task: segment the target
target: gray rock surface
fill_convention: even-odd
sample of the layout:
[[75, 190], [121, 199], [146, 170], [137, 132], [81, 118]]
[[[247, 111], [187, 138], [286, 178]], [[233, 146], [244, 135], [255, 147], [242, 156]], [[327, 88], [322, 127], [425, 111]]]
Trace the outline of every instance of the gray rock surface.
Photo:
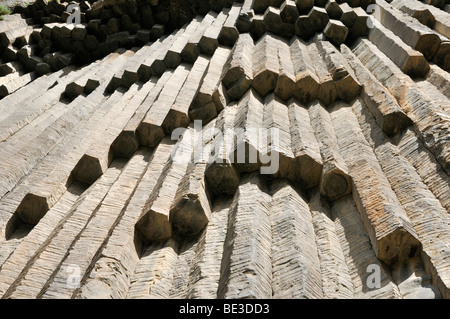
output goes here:
[[211, 0], [173, 1], [79, 1], [81, 25], [67, 24], [66, 2], [41, 1], [18, 7], [0, 23], [0, 258], [0, 298], [65, 299], [124, 298], [302, 298], [429, 299], [450, 298], [450, 73], [450, 17], [446, 1], [376, 1], [378, 12], [365, 11], [374, 1]]

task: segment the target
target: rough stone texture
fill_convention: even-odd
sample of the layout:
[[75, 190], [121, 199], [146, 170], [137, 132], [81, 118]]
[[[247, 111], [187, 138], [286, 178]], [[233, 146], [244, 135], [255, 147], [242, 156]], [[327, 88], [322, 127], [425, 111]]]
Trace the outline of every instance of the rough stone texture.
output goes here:
[[267, 33], [254, 45], [253, 56], [253, 77], [252, 86], [260, 95], [264, 96], [273, 90], [274, 90], [277, 82], [279, 71], [279, 65], [280, 61], [278, 57], [277, 48], [277, 43], [275, 37], [268, 33]]
[[333, 201], [350, 193], [351, 191], [351, 180], [346, 163], [343, 158], [339, 149], [339, 145], [336, 136], [329, 113], [326, 110], [321, 103], [312, 103], [309, 107], [309, 111], [311, 119], [311, 123], [314, 129], [316, 137], [320, 146], [320, 152], [324, 163], [320, 183], [320, 194], [325, 197]]
[[[376, 1], [379, 11], [368, 15], [367, 6], [375, 1], [181, 0], [141, 1], [80, 1], [82, 25], [66, 24], [68, 2], [40, 1], [17, 7], [0, 24], [0, 298], [421, 298], [425, 299], [450, 298], [450, 73], [450, 16], [447, 1]], [[375, 274], [379, 275], [380, 289], [372, 285]], [[275, 171], [265, 170], [276, 163]]]
[[254, 47], [253, 40], [249, 34], [240, 35], [226, 64], [222, 81], [226, 89], [226, 91], [230, 99], [234, 99], [239, 100], [247, 91], [251, 86], [253, 78], [253, 74], [252, 63]]
[[273, 298], [304, 298], [309, 299], [320, 298], [323, 296], [320, 272], [320, 264], [310, 208], [300, 195], [286, 181], [281, 181], [273, 184], [273, 193], [271, 207], [272, 239], [272, 262]]
[[310, 55], [309, 49], [300, 39], [294, 39], [290, 46], [291, 59], [293, 64], [296, 87], [292, 95], [297, 98], [301, 102], [305, 104], [317, 98], [319, 94], [319, 87], [320, 79], [319, 74], [315, 69], [321, 65], [319, 64], [314, 65], [315, 57]]
[[349, 31], [347, 27], [341, 22], [337, 20], [330, 20], [324, 30], [324, 33], [327, 37], [331, 41], [335, 44], [338, 45], [342, 44], [346, 39]]
[[378, 258], [387, 264], [391, 264], [405, 260], [419, 248], [420, 244], [416, 233], [412, 226], [411, 222], [383, 172], [372, 150], [362, 134], [355, 115], [344, 103], [339, 103], [331, 115], [341, 152], [349, 167], [350, 173], [353, 178], [354, 190], [353, 195]]

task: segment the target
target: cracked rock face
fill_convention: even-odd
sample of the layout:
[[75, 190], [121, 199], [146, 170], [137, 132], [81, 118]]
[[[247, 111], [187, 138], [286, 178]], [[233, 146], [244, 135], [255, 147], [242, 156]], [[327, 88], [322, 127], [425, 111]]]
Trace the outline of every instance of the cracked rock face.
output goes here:
[[0, 254], [0, 298], [312, 298], [384, 298], [427, 299], [450, 298], [450, 7], [445, 1], [396, 1], [190, 0], [77, 1], [80, 24], [69, 24], [68, 2], [39, 0], [27, 6], [18, 6], [0, 22]]

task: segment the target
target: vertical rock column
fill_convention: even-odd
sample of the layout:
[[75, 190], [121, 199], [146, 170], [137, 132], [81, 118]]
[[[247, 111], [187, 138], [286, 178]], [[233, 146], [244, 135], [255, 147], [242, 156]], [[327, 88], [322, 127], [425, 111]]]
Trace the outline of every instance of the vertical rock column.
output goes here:
[[170, 211], [170, 221], [174, 234], [183, 237], [190, 237], [198, 235], [208, 223], [211, 212], [211, 198], [210, 191], [207, 187], [207, 182], [205, 176], [205, 171], [210, 160], [211, 154], [209, 147], [213, 143], [214, 135], [215, 120], [213, 120], [200, 131], [195, 128], [195, 133], [200, 136], [194, 136], [194, 150], [190, 158], [185, 159], [190, 161], [186, 173], [180, 182], [173, 202]]
[[311, 119], [311, 124], [315, 131], [315, 135], [320, 145], [320, 152], [322, 156], [324, 164], [320, 181], [320, 194], [330, 200], [333, 201], [350, 193], [352, 189], [352, 185], [351, 178], [348, 173], [348, 168], [340, 152], [338, 143], [329, 112], [327, 111], [319, 101], [316, 101], [311, 104], [309, 108], [309, 112]]
[[320, 152], [320, 148], [313, 129], [308, 110], [299, 103], [296, 99], [291, 99], [288, 105], [289, 123], [291, 138], [291, 147], [295, 160], [292, 171], [288, 175], [290, 179], [295, 181], [307, 189], [311, 188], [318, 185], [320, 181], [323, 165], [323, 161]]
[[356, 78], [352, 69], [345, 58], [341, 54], [329, 41], [318, 41], [317, 46], [326, 64], [326, 66], [333, 79], [339, 99], [349, 102], [353, 100], [361, 91], [361, 85]]
[[234, 143], [234, 119], [237, 107], [233, 104], [228, 106], [221, 112], [216, 120], [215, 128], [219, 135], [215, 136], [213, 144], [214, 149], [214, 153], [213, 157], [206, 167], [205, 176], [213, 195], [218, 196], [224, 195], [227, 196], [233, 196], [240, 180], [240, 174], [234, 164], [234, 151], [233, 147]]
[[404, 209], [398, 200], [380, 166], [377, 159], [362, 133], [355, 115], [344, 103], [338, 103], [331, 115], [332, 121], [338, 140], [341, 152], [348, 166], [353, 180], [354, 188], [353, 195], [366, 229], [371, 240], [372, 246], [378, 258], [389, 265], [409, 258], [410, 254], [414, 254], [421, 246], [416, 233]]
[[253, 79], [252, 86], [258, 93], [264, 96], [276, 88], [277, 81], [280, 67], [279, 66], [279, 62], [277, 48], [277, 42], [275, 36], [267, 32], [254, 46], [253, 57]]
[[[450, 267], [447, 256], [450, 252], [450, 248], [446, 247], [442, 244], [450, 241], [450, 217], [443, 207], [421, 180], [420, 176], [400, 153], [397, 147], [385, 138], [380, 128], [376, 123], [361, 100], [356, 100], [351, 107], [359, 119], [363, 134], [374, 149], [375, 154], [388, 180], [408, 215], [415, 230], [420, 239], [422, 246], [417, 252], [411, 252], [409, 259], [405, 261], [401, 260], [393, 266], [398, 278], [396, 279], [402, 292], [401, 283], [405, 282], [405, 294], [420, 295], [424, 298], [433, 298], [440, 297], [439, 288], [443, 296], [449, 296], [450, 278], [447, 274]], [[415, 279], [407, 279], [414, 273], [410, 269], [416, 269]], [[430, 278], [435, 286], [431, 285]], [[364, 122], [361, 121], [364, 117]]]
[[254, 45], [253, 40], [249, 34], [241, 34], [238, 39], [226, 64], [223, 73], [224, 74], [222, 81], [226, 88], [226, 92], [231, 99], [239, 100], [247, 91], [251, 86], [253, 78], [252, 66], [253, 50]]
[[149, 243], [155, 241], [172, 238], [172, 229], [169, 218], [170, 214], [170, 209], [176, 193], [177, 188], [186, 172], [192, 152], [192, 146], [193, 129], [189, 129], [184, 132], [175, 149], [171, 154], [170, 160], [165, 165], [163, 172], [159, 178], [154, 192], [151, 193], [144, 209], [144, 212], [136, 225], [136, 229], [143, 237], [145, 242]]
[[315, 99], [319, 96], [320, 83], [320, 79], [315, 69], [316, 65], [315, 66], [314, 58], [310, 56], [309, 49], [302, 40], [295, 38], [290, 45], [290, 54], [294, 70], [296, 89], [293, 94], [299, 101], [305, 104]]
[[228, 230], [225, 241], [221, 272], [221, 277], [218, 290], [218, 297], [227, 299], [254, 298], [259, 299], [272, 297], [272, 277], [271, 246], [272, 242], [271, 231], [271, 224], [269, 214], [271, 197], [266, 192], [257, 172], [246, 176], [242, 181], [233, 199], [228, 218]]
[[272, 185], [273, 191], [272, 200], [270, 208], [270, 218], [272, 226], [272, 284], [273, 298], [299, 298], [314, 299], [323, 297], [320, 265], [313, 224], [309, 206], [299, 193], [288, 183], [285, 181], [277, 181]]
[[348, 265], [346, 263], [345, 257], [329, 207], [322, 201], [318, 189], [314, 189], [310, 194], [310, 206], [313, 224], [316, 237], [318, 255], [320, 263], [323, 297], [329, 299], [335, 298], [342, 299], [349, 299], [354, 297], [354, 288]]

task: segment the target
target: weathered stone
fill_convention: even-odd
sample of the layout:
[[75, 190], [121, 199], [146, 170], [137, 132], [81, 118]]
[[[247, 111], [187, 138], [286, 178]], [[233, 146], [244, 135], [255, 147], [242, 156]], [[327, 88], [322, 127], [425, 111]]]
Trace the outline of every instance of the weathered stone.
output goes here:
[[[180, 182], [170, 209], [170, 216], [169, 218], [174, 235], [185, 237], [197, 236], [207, 225], [212, 212], [210, 192], [207, 188], [207, 184], [205, 176], [205, 172], [210, 154], [205, 154], [200, 158], [196, 158], [194, 154], [191, 158], [185, 174]], [[204, 135], [201, 141], [195, 141], [197, 146], [197, 150], [204, 151], [214, 136], [214, 129], [215, 122], [213, 121], [204, 127]]]
[[[440, 297], [439, 289], [444, 296], [450, 293], [448, 277], [444, 271], [437, 270], [434, 263], [441, 258], [442, 254], [435, 254], [435, 249], [431, 247], [437, 242], [435, 238], [444, 236], [450, 232], [446, 231], [448, 215], [434, 196], [422, 182], [418, 175], [401, 155], [397, 148], [386, 140], [380, 129], [373, 119], [366, 115], [367, 111], [359, 100], [353, 107], [355, 113], [366, 117], [367, 121], [361, 126], [368, 142], [374, 147], [375, 153], [380, 162], [381, 166], [403, 206], [410, 217], [413, 226], [421, 240], [423, 252], [429, 256], [421, 260], [418, 253], [411, 253], [404, 266], [400, 261], [394, 268], [397, 272], [396, 282], [404, 282], [408, 276], [403, 277], [408, 264], [415, 264], [417, 269], [414, 276], [425, 277], [423, 282], [419, 279], [417, 284], [408, 289], [404, 294], [425, 294], [426, 298], [434, 299]], [[436, 222], [435, 231], [432, 235], [421, 225], [425, 223], [429, 225]], [[433, 287], [425, 282], [426, 278], [433, 277], [433, 283], [438, 287]], [[431, 268], [435, 269], [430, 276], [425, 273], [424, 268]], [[441, 270], [450, 267], [446, 262], [440, 261]], [[426, 217], [419, 212], [424, 211], [431, 211]], [[402, 285], [398, 286], [402, 292]]]
[[275, 89], [278, 77], [279, 69], [279, 61], [276, 46], [276, 40], [274, 36], [270, 34], [265, 34], [255, 45], [253, 49], [253, 77], [252, 86], [257, 92], [263, 96]]
[[[117, 179], [109, 190], [107, 195], [102, 199], [101, 204], [97, 207], [95, 216], [91, 218], [69, 250], [70, 254], [64, 260], [59, 271], [55, 275], [56, 279], [49, 285], [42, 297], [45, 299], [50, 298], [70, 298], [78, 288], [74, 285], [67, 285], [68, 274], [65, 270], [72, 265], [76, 264], [82, 272], [86, 272], [91, 262], [98, 250], [103, 244], [103, 237], [107, 235], [121, 213], [123, 208], [118, 202], [123, 201], [129, 201], [135, 190], [136, 184], [142, 177], [148, 164], [146, 160], [151, 152], [147, 149], [143, 149], [136, 153], [123, 169]], [[94, 233], [98, 235], [95, 239], [92, 236]]]
[[433, 63], [435, 63], [448, 72], [450, 71], [450, 41], [442, 42], [440, 47], [437, 52], [433, 60]]
[[[137, 73], [140, 81], [144, 82], [149, 81], [152, 76], [155, 75], [154, 72], [156, 72], [156, 66], [157, 62], [156, 59], [161, 53], [164, 49], [168, 47], [171, 42], [173, 35], [169, 35], [168, 37], [162, 37], [153, 43], [152, 46], [155, 50], [147, 57], [145, 59], [139, 66], [137, 70]], [[158, 64], [162, 65], [161, 68], [165, 71], [165, 64], [160, 60]]]
[[425, 6], [421, 4], [419, 8], [416, 3], [405, 3], [397, 0], [391, 4], [404, 12], [406, 8], [412, 8], [415, 12], [414, 17], [431, 28], [433, 28], [439, 33], [446, 37], [450, 37], [450, 32], [449, 13], [439, 9], [433, 6]]
[[314, 129], [320, 148], [320, 153], [323, 160], [323, 169], [320, 178], [320, 183], [319, 187], [321, 195], [331, 201], [336, 200], [349, 194], [352, 189], [352, 183], [347, 166], [340, 152], [338, 143], [329, 113], [320, 103], [312, 103], [309, 107], [309, 112], [311, 120], [311, 125]]
[[324, 33], [327, 37], [329, 39], [335, 44], [338, 45], [342, 44], [346, 39], [349, 31], [348, 30], [346, 26], [341, 22], [337, 20], [330, 20], [324, 30]]
[[402, 40], [391, 31], [387, 29], [377, 21], [374, 21], [374, 27], [369, 32], [369, 40], [379, 47], [386, 55], [390, 57], [401, 70], [412, 77], [425, 77], [429, 70], [429, 65], [423, 54], [406, 45]]
[[86, 35], [86, 28], [82, 25], [78, 25], [74, 27], [71, 33], [72, 38], [75, 40], [83, 41]]
[[431, 13], [429, 9], [421, 5], [416, 2], [407, 1], [403, 0], [396, 0], [391, 2], [391, 5], [413, 17], [423, 24], [431, 28], [433, 28], [436, 22], [435, 16]]
[[[400, 103], [403, 108], [408, 111], [407, 115], [411, 118], [427, 148], [434, 154], [444, 170], [448, 171], [449, 167], [448, 162], [449, 155], [445, 135], [438, 133], [442, 130], [445, 131], [449, 124], [448, 118], [441, 115], [443, 109], [434, 102], [429, 102], [424, 92], [415, 85], [413, 81], [402, 73], [400, 69], [389, 60], [382, 59], [375, 69], [367, 63], [369, 59], [374, 60], [382, 54], [377, 48], [372, 46], [362, 39], [356, 49], [354, 50], [355, 54], [368, 68], [389, 90]], [[425, 136], [434, 136], [433, 140]], [[434, 126], [429, 124], [434, 122]]]
[[302, 41], [295, 39], [290, 46], [290, 50], [291, 58], [294, 69], [296, 88], [293, 94], [298, 100], [305, 104], [317, 98], [319, 93], [319, 79], [318, 77], [307, 47]]
[[23, 27], [14, 28], [0, 33], [0, 43], [2, 47], [7, 47], [12, 44], [14, 43], [14, 42], [17, 38], [29, 35], [32, 33], [33, 29], [31, 26], [21, 26]]
[[338, 97], [342, 100], [349, 102], [353, 100], [361, 91], [361, 85], [356, 78], [352, 69], [346, 60], [337, 49], [328, 42], [324, 41], [319, 41], [317, 45], [333, 80], [337, 91]]
[[254, 47], [252, 38], [247, 34], [243, 34], [238, 39], [234, 47], [224, 70], [224, 74], [222, 81], [227, 89], [227, 93], [230, 98], [239, 100], [251, 86], [253, 77], [252, 64], [253, 49]]
[[427, 81], [431, 83], [437, 88], [448, 98], [450, 99], [450, 88], [446, 85], [450, 80], [450, 73], [446, 72], [437, 66], [435, 65], [430, 65], [430, 71], [427, 78]]
[[239, 32], [237, 28], [237, 21], [241, 11], [242, 5], [236, 2], [231, 8], [228, 14], [228, 16], [218, 36], [218, 40], [220, 44], [225, 46], [232, 47], [236, 42], [239, 36]]
[[226, 21], [229, 10], [230, 9], [226, 9], [220, 13], [209, 28], [208, 27], [198, 43], [201, 52], [208, 55], [213, 55], [215, 51], [219, 45], [219, 36], [222, 29], [223, 25]]
[[176, 69], [171, 78], [160, 93], [159, 97], [154, 103], [139, 126], [138, 131], [141, 145], [145, 145], [151, 147], [157, 146], [164, 136], [165, 134], [162, 126], [165, 119], [177, 97], [191, 69], [190, 66], [182, 64]]
[[280, 14], [280, 9], [272, 7], [268, 7], [266, 11], [264, 13], [264, 18], [263, 18], [265, 26], [267, 31], [272, 33], [279, 34], [282, 32], [282, 20]]
[[224, 265], [221, 269], [221, 278], [218, 289], [218, 298], [269, 298], [272, 294], [272, 271], [270, 254], [272, 241], [271, 224], [269, 214], [271, 197], [264, 191], [264, 187], [257, 174], [251, 174], [241, 181], [229, 213], [228, 228], [224, 248]]
[[296, 161], [292, 171], [289, 175], [290, 179], [298, 183], [305, 188], [309, 189], [315, 186], [319, 183], [323, 164], [318, 143], [313, 130], [307, 110], [300, 105], [294, 98], [288, 102], [289, 112], [289, 116], [291, 131], [291, 148]]
[[253, 89], [250, 89], [236, 105], [236, 111], [234, 119], [234, 123], [233, 132], [236, 136], [236, 142], [232, 144], [232, 160], [239, 172], [253, 172], [261, 169], [261, 157], [264, 153], [265, 143], [260, 142], [259, 128], [263, 127], [264, 105], [262, 97]]
[[341, 17], [343, 13], [343, 11], [339, 5], [339, 4], [337, 1], [333, 0], [329, 0], [326, 5], [325, 8], [327, 12], [330, 19], [339, 20]]
[[182, 51], [181, 55], [183, 60], [188, 63], [192, 63], [196, 60], [200, 53], [199, 43], [205, 32], [211, 25], [214, 21], [217, 16], [216, 12], [209, 12], [202, 20], [200, 25], [190, 37]]
[[165, 32], [165, 28], [163, 25], [155, 24], [155, 26], [154, 24], [150, 30], [150, 40], [154, 41], [154, 40], [158, 39], [163, 36], [163, 35]]
[[[0, 20], [0, 298], [85, 298], [361, 298], [372, 299], [449, 298], [450, 283], [448, 258], [450, 194], [449, 99], [450, 23], [445, 1], [303, 0], [126, 1], [122, 0], [82, 1], [81, 25], [67, 24], [66, 2], [40, 0]], [[73, 270], [79, 270], [80, 281], [72, 285]]]
[[264, 16], [262, 15], [256, 15], [252, 17], [250, 30], [250, 34], [251, 34], [253, 38], [257, 40], [261, 38], [266, 31], [266, 26], [264, 20]]
[[294, 155], [291, 148], [291, 133], [289, 129], [289, 113], [288, 108], [273, 94], [269, 94], [264, 101], [265, 106], [263, 120], [263, 127], [266, 131], [267, 137], [261, 135], [259, 138], [264, 147], [262, 156], [267, 156], [269, 160], [267, 164], [274, 168], [273, 171], [266, 174], [272, 178], [283, 178], [291, 175], [295, 165]]
[[[367, 234], [360, 236], [361, 232], [365, 229], [364, 222], [359, 213], [354, 201], [349, 195], [335, 202], [331, 209], [336, 233], [343, 251], [349, 274], [352, 280], [353, 291], [353, 298], [386, 299], [400, 299], [402, 296], [397, 286], [390, 277], [389, 272], [384, 269], [380, 260], [376, 257]], [[373, 272], [367, 271], [368, 264], [373, 268], [379, 270], [380, 289], [371, 285], [370, 276]], [[358, 252], [358, 258], [355, 258], [355, 252]], [[358, 269], [364, 269], [365, 271], [358, 271]]]
[[172, 280], [174, 267], [176, 262], [178, 253], [177, 243], [174, 239], [169, 239], [154, 243], [146, 248], [142, 258], [139, 261], [136, 267], [135, 273], [132, 275], [131, 284], [125, 298], [133, 299], [142, 298], [168, 298]]
[[194, 34], [200, 24], [200, 19], [194, 19], [186, 28], [183, 33], [178, 36], [177, 37], [168, 49], [166, 54], [163, 60], [168, 68], [176, 68], [182, 61], [182, 57], [181, 55], [184, 48], [188, 42], [190, 37]]
[[[42, 217], [57, 201], [67, 188], [67, 181], [68, 181], [71, 169], [70, 165], [75, 165], [77, 158], [81, 157], [80, 150], [82, 153], [82, 149], [80, 149], [67, 161], [66, 165], [55, 167], [45, 178], [40, 181], [40, 190], [36, 185], [35, 189], [31, 189], [20, 204], [17, 211], [23, 220], [27, 220], [31, 223], [37, 223]], [[95, 92], [98, 93], [91, 97], [93, 104], [87, 103], [84, 105], [85, 111], [81, 106], [78, 110], [78, 117], [82, 116], [82, 114], [92, 108], [95, 103], [99, 103], [101, 99], [99, 92]], [[75, 118], [72, 116], [72, 122], [69, 126], [66, 119], [71, 115], [70, 113], [61, 117], [59, 123], [56, 125], [64, 125], [68, 128], [76, 123]], [[74, 104], [81, 105], [84, 101], [80, 99], [73, 101]], [[42, 136], [42, 142], [45, 142], [44, 136]], [[71, 111], [75, 113], [77, 111], [73, 110]], [[54, 114], [57, 115], [56, 109]]]
[[[103, 135], [104, 139], [102, 144], [99, 140], [91, 144], [89, 150], [83, 156], [72, 171], [72, 177], [79, 181], [87, 183], [91, 183], [97, 179], [107, 168], [113, 159], [115, 154], [112, 145], [115, 140], [127, 123], [127, 119], [116, 118], [111, 124], [109, 128], [104, 130]], [[136, 86], [131, 89], [117, 102], [121, 108], [118, 114], [128, 114], [132, 115], [142, 102], [145, 97], [145, 93], [137, 92]]]
[[87, 31], [91, 33], [96, 33], [99, 28], [101, 24], [101, 20], [99, 19], [91, 19], [88, 23], [86, 27]]
[[280, 16], [283, 22], [286, 23], [294, 24], [297, 19], [299, 15], [295, 1], [291, 0], [284, 1], [280, 8]]
[[172, 237], [172, 229], [169, 218], [169, 213], [171, 204], [176, 194], [178, 186], [186, 172], [188, 165], [188, 161], [182, 159], [184, 151], [184, 156], [190, 158], [192, 153], [192, 145], [190, 140], [194, 131], [191, 129], [185, 131], [181, 140], [177, 143], [175, 152], [165, 166], [163, 172], [159, 181], [157, 190], [150, 195], [143, 212], [142, 216], [136, 225], [137, 230], [139, 231], [147, 242], [159, 241], [165, 239]]
[[311, 196], [310, 205], [311, 213], [317, 244], [317, 249], [321, 267], [322, 288], [324, 298], [329, 298], [349, 299], [354, 297], [354, 288], [348, 265], [345, 259], [343, 248], [339, 241], [338, 233], [333, 220], [329, 206], [320, 198], [320, 194], [317, 189], [313, 189]]
[[256, 13], [264, 13], [269, 6], [278, 7], [280, 6], [283, 1], [279, 0], [255, 0], [252, 5], [253, 9], [255, 12]]
[[355, 21], [351, 27], [349, 29], [348, 41], [353, 41], [361, 37], [366, 36], [368, 35], [370, 22], [369, 23], [369, 18], [368, 13], [364, 10], [362, 8], [358, 7], [353, 9], [356, 15]]
[[326, 64], [323, 59], [319, 49], [317, 43], [312, 43], [307, 46], [309, 51], [309, 55], [311, 60], [311, 64], [314, 68], [316, 72], [318, 86], [319, 86], [317, 95], [316, 95], [319, 100], [327, 106], [331, 104], [337, 100], [338, 96], [338, 92], [336, 88], [335, 82], [332, 76], [329, 72]]
[[0, 74], [1, 76], [5, 76], [12, 73], [20, 71], [22, 68], [22, 64], [17, 62], [10, 62], [0, 65]]
[[295, 0], [295, 2], [299, 11], [300, 14], [305, 14], [309, 12], [313, 6], [314, 4], [314, 0]]
[[[323, 297], [320, 267], [316, 237], [313, 226], [311, 213], [309, 206], [300, 194], [290, 184], [285, 181], [280, 181], [272, 185], [273, 192], [271, 204], [271, 212], [270, 217], [272, 228], [272, 289], [274, 298], [309, 298], [314, 299]], [[301, 249], [299, 243], [302, 243]]]
[[225, 48], [219, 47], [215, 52], [211, 59], [207, 72], [203, 79], [202, 83], [198, 92], [192, 101], [190, 107], [190, 116], [192, 120], [200, 119], [205, 122], [208, 122], [216, 116], [222, 107], [217, 104], [217, 100], [213, 97], [218, 94], [218, 90], [221, 82], [221, 77], [223, 68], [231, 52], [231, 50]]
[[340, 4], [339, 5], [342, 12], [340, 19], [340, 20], [343, 24], [349, 28], [352, 27], [356, 20], [356, 14], [352, 8], [345, 2], [344, 2]]
[[201, 54], [194, 64], [180, 91], [163, 122], [162, 126], [166, 134], [171, 134], [175, 129], [180, 128], [187, 127], [190, 121], [189, 114], [189, 109], [190, 103], [198, 92], [201, 81], [208, 67], [209, 63], [208, 59]]
[[315, 33], [323, 30], [326, 26], [329, 20], [329, 17], [325, 9], [318, 7], [313, 7], [307, 15], [301, 15], [297, 20], [295, 26], [295, 34], [305, 40], [309, 40]]
[[[406, 260], [418, 250], [420, 245], [415, 229], [384, 174], [371, 148], [360, 129], [356, 116], [349, 108], [340, 103], [331, 114], [332, 121], [341, 151], [350, 171], [354, 186], [353, 196], [360, 212], [371, 241], [374, 250], [378, 258], [389, 265]], [[383, 201], [377, 200], [380, 196], [385, 197]]]
[[119, 221], [112, 234], [111, 237], [103, 251], [102, 256], [96, 261], [96, 265], [93, 269], [94, 276], [90, 276], [86, 281], [85, 285], [80, 289], [76, 298], [103, 298], [107, 296], [111, 298], [125, 298], [131, 283], [132, 277], [139, 263], [139, 252], [135, 249], [141, 245], [135, 246], [135, 241], [139, 241], [138, 236], [135, 236], [134, 227], [145, 205], [149, 191], [153, 190], [157, 182], [158, 177], [160, 176], [173, 148], [173, 143], [169, 138], [165, 138], [154, 151], [150, 157], [148, 167], [140, 182], [137, 184], [136, 189], [125, 210], [123, 218]]
[[145, 117], [149, 109], [158, 97], [163, 87], [171, 76], [173, 72], [167, 72], [160, 78], [152, 77], [148, 83], [149, 93], [135, 112], [127, 121], [122, 130], [115, 139], [111, 146], [115, 155], [119, 157], [130, 157], [138, 148], [140, 144], [140, 138], [138, 134], [138, 129], [142, 121]]
[[205, 176], [208, 183], [213, 194], [216, 196], [226, 195], [231, 196], [235, 193], [240, 181], [240, 174], [234, 165], [233, 146], [234, 140], [233, 132], [235, 115], [237, 109], [235, 105], [233, 105], [224, 109], [218, 116], [215, 123], [215, 129], [222, 133], [214, 139], [214, 153], [213, 157], [206, 167]]
[[438, 35], [432, 32], [432, 30], [424, 26], [415, 19], [392, 7], [383, 0], [380, 3], [380, 20], [383, 25], [402, 39], [403, 41], [414, 49], [422, 53], [427, 60], [432, 60], [440, 45], [441, 41]]
[[139, 30], [136, 35], [136, 41], [137, 39], [140, 43], [144, 44], [150, 41], [150, 30]]
[[[17, 297], [36, 298], [39, 293], [42, 289], [53, 271], [44, 271], [47, 269], [51, 269], [63, 261], [65, 255], [64, 251], [69, 248], [75, 237], [77, 232], [81, 231], [83, 227], [88, 222], [90, 214], [106, 194], [120, 173], [120, 164], [118, 168], [110, 170], [108, 172], [94, 188], [90, 194], [81, 199], [77, 208], [66, 222], [66, 226], [72, 225], [70, 227], [66, 227], [56, 234], [52, 241], [46, 247], [46, 249], [41, 251], [40, 258], [34, 263], [32, 267], [28, 268], [27, 276], [21, 277], [21, 283], [26, 286], [30, 282], [35, 282], [26, 289], [19, 287], [13, 291], [6, 292], [7, 295], [13, 298]], [[36, 281], [36, 274], [41, 274], [39, 281]]]
[[279, 68], [279, 74], [276, 85], [274, 91], [277, 96], [284, 100], [289, 100], [295, 93], [298, 97], [301, 94], [297, 94], [297, 82], [295, 69], [293, 61], [291, 57], [290, 46], [286, 42], [281, 39], [277, 39], [278, 43], [277, 46], [278, 52], [277, 52], [280, 63]]
[[86, 35], [84, 42], [85, 46], [88, 51], [94, 51], [98, 48], [99, 44], [99, 43], [97, 39], [94, 35]]
[[402, 131], [405, 127], [409, 126], [412, 122], [403, 111], [395, 98], [390, 93], [362, 64], [353, 54], [348, 47], [344, 46], [340, 46], [343, 54], [355, 72], [355, 74], [360, 83], [364, 83], [364, 89], [362, 92], [362, 97], [383, 130], [388, 136], [392, 136]]

